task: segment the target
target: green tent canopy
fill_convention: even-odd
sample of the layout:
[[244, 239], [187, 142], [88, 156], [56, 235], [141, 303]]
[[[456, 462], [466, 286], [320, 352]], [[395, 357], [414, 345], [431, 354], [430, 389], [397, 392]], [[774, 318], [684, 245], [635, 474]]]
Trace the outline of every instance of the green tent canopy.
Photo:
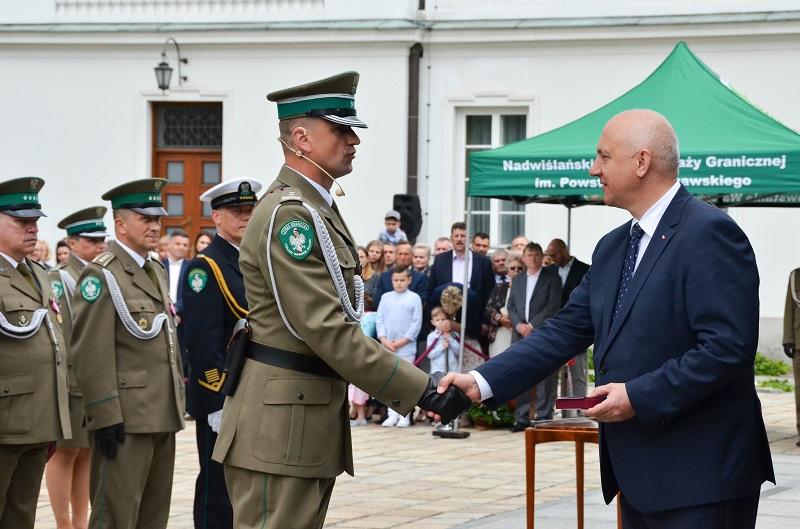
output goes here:
[[578, 205], [602, 202], [602, 191], [597, 178], [589, 176], [588, 171], [593, 161], [596, 144], [605, 123], [614, 115], [625, 110], [640, 108], [653, 109], [665, 115], [675, 128], [680, 141], [681, 158], [680, 181], [692, 194], [721, 206], [800, 206], [800, 135], [779, 122], [749, 102], [702, 62], [683, 42], [679, 42], [663, 63], [643, 82], [618, 98], [597, 110], [561, 127], [528, 139], [490, 150], [471, 153], [468, 195], [512, 199], [518, 201]]

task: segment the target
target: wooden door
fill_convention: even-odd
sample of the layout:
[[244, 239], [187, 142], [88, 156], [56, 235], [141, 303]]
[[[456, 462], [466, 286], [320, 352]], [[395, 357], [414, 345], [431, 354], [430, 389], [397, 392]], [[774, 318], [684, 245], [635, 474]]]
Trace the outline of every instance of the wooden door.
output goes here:
[[178, 228], [187, 231], [192, 242], [202, 230], [213, 234], [215, 230], [211, 217], [210, 205], [199, 202], [199, 196], [204, 192], [221, 181], [222, 141], [222, 106], [218, 103], [168, 103], [153, 105], [153, 177], [165, 178], [168, 182], [163, 191], [163, 200], [169, 216], [162, 218], [162, 229], [165, 234]]

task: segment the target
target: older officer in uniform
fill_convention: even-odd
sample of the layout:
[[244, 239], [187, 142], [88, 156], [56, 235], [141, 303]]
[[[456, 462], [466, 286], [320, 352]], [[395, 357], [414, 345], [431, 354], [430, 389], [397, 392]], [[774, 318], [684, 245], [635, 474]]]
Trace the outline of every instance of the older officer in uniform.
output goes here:
[[[797, 349], [800, 349], [800, 267], [791, 272], [788, 285], [785, 306], [783, 333], [783, 346], [785, 354], [793, 361], [793, 371], [795, 383], [795, 396], [797, 425], [796, 425], [798, 436], [800, 436], [800, 354]], [[800, 438], [795, 444], [800, 447]]]
[[43, 216], [37, 194], [45, 182], [40, 178], [20, 178], [0, 183], [0, 345], [0, 529], [26, 529], [34, 527], [36, 506], [47, 455], [48, 442], [71, 438], [68, 402], [67, 363], [60, 324], [61, 315], [44, 268], [24, 257], [34, 250], [37, 239], [39, 217]]
[[77, 361], [77, 379], [85, 401], [86, 425], [92, 436], [91, 488], [92, 506], [89, 528], [132, 529], [166, 528], [169, 511], [175, 451], [175, 432], [183, 428], [184, 385], [170, 299], [164, 266], [148, 257], [148, 252], [157, 248], [160, 231], [160, 218], [166, 214], [161, 201], [161, 191], [166, 179], [142, 179], [118, 186], [102, 196], [112, 204], [116, 241], [84, 268], [77, 283], [73, 306], [75, 321], [70, 345]]
[[218, 432], [225, 395], [221, 391], [225, 378], [223, 371], [226, 347], [238, 320], [247, 316], [247, 307], [243, 278], [239, 266], [239, 247], [256, 201], [256, 194], [262, 187], [258, 181], [247, 179], [237, 179], [220, 183], [202, 194], [199, 200], [209, 203], [217, 232], [211, 244], [187, 265], [187, 273], [184, 278], [183, 317], [191, 369], [187, 391], [188, 412], [196, 419], [196, 436], [200, 466], [200, 472], [196, 481], [194, 504], [194, 524], [197, 529], [213, 528], [220, 529], [231, 528], [233, 523], [232, 510], [225, 483], [222, 465], [211, 459]]
[[460, 410], [466, 397], [458, 391], [439, 395], [426, 374], [382, 348], [377, 342], [364, 336], [358, 323], [363, 306], [363, 283], [358, 275], [355, 242], [329, 192], [333, 180], [351, 172], [358, 138], [351, 128], [366, 126], [356, 116], [354, 100], [359, 74], [351, 72], [267, 95], [269, 100], [278, 102], [281, 141], [284, 146], [285, 165], [255, 209], [242, 243], [240, 261], [250, 313], [251, 340], [238, 387], [225, 404], [220, 432], [213, 458], [225, 464], [225, 476], [234, 510], [234, 526], [240, 529], [322, 528], [335, 477], [344, 471], [353, 474], [347, 395], [347, 379], [405, 416], [419, 402], [425, 409], [441, 409], [451, 418], [453, 408]]
[[[90, 452], [88, 434], [83, 426], [84, 404], [75, 376], [73, 355], [68, 350], [69, 408], [71, 420], [72, 439], [59, 441], [55, 452], [47, 463], [45, 476], [52, 509], [58, 527], [87, 527], [89, 499]], [[48, 272], [53, 293], [62, 311], [63, 324], [62, 328], [65, 342], [69, 342], [73, 325], [72, 310], [72, 299], [78, 277], [86, 264], [105, 251], [106, 228], [103, 218], [107, 210], [104, 206], [86, 208], [71, 214], [58, 223], [59, 228], [66, 230], [70, 253], [66, 261]]]

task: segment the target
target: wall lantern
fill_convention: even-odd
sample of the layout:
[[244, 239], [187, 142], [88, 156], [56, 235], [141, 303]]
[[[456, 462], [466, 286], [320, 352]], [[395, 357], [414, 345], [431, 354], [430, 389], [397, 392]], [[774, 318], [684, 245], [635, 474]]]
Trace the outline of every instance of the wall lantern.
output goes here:
[[181, 70], [181, 63], [188, 64], [188, 59], [181, 57], [179, 45], [174, 38], [170, 37], [165, 41], [161, 56], [162, 60], [154, 69], [159, 89], [165, 91], [169, 89], [173, 69], [167, 61], [166, 52], [170, 42], [175, 45], [178, 59], [178, 71], [179, 87], [183, 82], [188, 80], [188, 77], [182, 75]]

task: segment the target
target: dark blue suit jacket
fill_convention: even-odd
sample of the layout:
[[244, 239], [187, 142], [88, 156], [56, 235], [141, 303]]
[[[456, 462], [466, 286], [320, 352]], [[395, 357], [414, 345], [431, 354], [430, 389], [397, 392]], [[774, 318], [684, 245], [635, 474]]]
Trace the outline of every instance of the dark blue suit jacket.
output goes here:
[[636, 416], [628, 421], [600, 424], [601, 477], [605, 499], [610, 503], [619, 488], [634, 509], [650, 512], [730, 500], [757, 492], [765, 480], [775, 481], [760, 405], [754, 386], [754, 362], [759, 324], [758, 274], [755, 258], [747, 237], [727, 214], [697, 200], [681, 187], [666, 211], [639, 264], [613, 326], [611, 320], [630, 229], [630, 221], [604, 236], [595, 248], [590, 269], [572, 295], [566, 307], [529, 336], [477, 369], [493, 389], [495, 404], [503, 403], [530, 387], [593, 343], [597, 385], [623, 381]]
[[[182, 282], [185, 287], [183, 295], [184, 307], [183, 325], [185, 330], [189, 361], [191, 367], [187, 387], [187, 411], [195, 418], [205, 420], [209, 414], [223, 408], [224, 396], [220, 390], [227, 344], [232, 334], [234, 325], [239, 318], [231, 311], [223, 297], [221, 289], [207, 262], [199, 257], [190, 262]], [[202, 252], [217, 263], [228, 287], [240, 307], [247, 309], [243, 279], [238, 262], [239, 252], [227, 241], [215, 234], [214, 241]], [[200, 278], [205, 274], [206, 283], [202, 288], [196, 280], [192, 283], [196, 270], [200, 270]]]
[[[468, 287], [475, 292], [481, 313], [484, 311], [495, 283], [495, 278], [490, 259], [483, 255], [472, 252], [472, 270]], [[434, 262], [430, 270], [429, 292], [433, 293], [434, 290], [443, 285], [453, 282], [462, 283], [464, 278], [452, 278], [453, 251], [449, 250], [435, 257]]]

